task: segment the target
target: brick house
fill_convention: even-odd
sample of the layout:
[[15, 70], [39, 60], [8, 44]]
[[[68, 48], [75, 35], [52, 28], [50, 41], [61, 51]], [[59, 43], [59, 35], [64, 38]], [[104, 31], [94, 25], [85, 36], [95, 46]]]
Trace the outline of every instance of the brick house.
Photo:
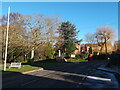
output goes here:
[[81, 50], [81, 48], [80, 44], [76, 44], [77, 51], [76, 49], [74, 52], [74, 54], [80, 54]]
[[[89, 48], [91, 47], [91, 44], [84, 44], [82, 45], [81, 46], [81, 52], [89, 52]], [[92, 50], [95, 52], [99, 52], [100, 48], [98, 45], [99, 44], [92, 44]]]
[[[81, 52], [89, 52], [89, 47], [90, 49], [91, 44], [83, 44], [79, 45], [81, 44], [76, 44], [77, 51], [76, 49], [74, 52], [75, 56], [77, 54], [81, 54]], [[92, 50], [95, 52], [99, 52], [100, 48], [98, 45], [99, 44], [92, 44]]]
[[[77, 51], [76, 49], [74, 52], [74, 54], [80, 54], [82, 52], [89, 52], [89, 48], [91, 47], [91, 44], [83, 44], [79, 45], [81, 44], [76, 44]], [[99, 52], [101, 47], [99, 46], [97, 45], [99, 44], [92, 44], [92, 50], [95, 52]], [[109, 53], [113, 51], [113, 47], [110, 42], [107, 43], [107, 47], [108, 51], [107, 49], [108, 53]], [[102, 51], [105, 52], [105, 48], [104, 46]]]
[[120, 39], [119, 41], [115, 41], [114, 43], [114, 47], [116, 51], [119, 50], [120, 50]]

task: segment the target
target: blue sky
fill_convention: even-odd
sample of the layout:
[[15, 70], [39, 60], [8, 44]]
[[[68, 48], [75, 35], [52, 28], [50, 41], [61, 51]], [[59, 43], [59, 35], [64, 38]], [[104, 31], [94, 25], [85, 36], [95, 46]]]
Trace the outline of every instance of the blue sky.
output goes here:
[[[76, 25], [77, 29], [81, 31], [80, 32], [78, 35], [79, 40], [80, 39], [84, 39], [84, 35], [88, 33], [93, 33], [95, 32], [97, 27], [107, 25], [109, 25], [117, 31], [118, 29], [118, 3], [116, 2], [75, 2], [77, 3], [73, 2], [30, 2], [15, 2], [9, 3], [7, 2], [5, 3], [6, 2], [2, 3], [2, 14], [7, 14], [7, 8], [9, 4], [11, 7], [11, 12], [18, 12], [24, 15], [28, 15], [29, 14], [31, 15], [35, 13], [42, 14], [44, 14], [46, 16], [50, 16], [57, 15], [61, 17], [64, 21], [69, 21]], [[84, 41], [83, 42], [84, 44]]]

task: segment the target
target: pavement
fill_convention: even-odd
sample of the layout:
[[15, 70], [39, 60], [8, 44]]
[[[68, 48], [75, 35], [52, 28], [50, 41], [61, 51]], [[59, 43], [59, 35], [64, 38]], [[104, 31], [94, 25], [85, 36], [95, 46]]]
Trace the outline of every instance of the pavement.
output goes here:
[[5, 88], [119, 88], [119, 83], [118, 83], [114, 74], [107, 72], [96, 69], [108, 62], [106, 61], [92, 61], [90, 62], [72, 63], [64, 63], [64, 65], [57, 67], [48, 68], [44, 68], [44, 70], [40, 70], [32, 72], [21, 74], [21, 72], [18, 76], [6, 78], [3, 78], [2, 83], [3, 90]]
[[[101, 70], [98, 72], [103, 72], [107, 74], [107, 76], [111, 78], [113, 85], [114, 83], [114, 88], [120, 88], [120, 66], [115, 66], [107, 67], [107, 63], [105, 64], [104, 64], [97, 68], [97, 70]], [[105, 76], [105, 75], [104, 74], [104, 76]]]
[[116, 73], [120, 74], [120, 66], [107, 67], [106, 68], [106, 63], [105, 65], [101, 65], [101, 66], [97, 68], [100, 70], [101, 70], [111, 73]]
[[21, 73], [23, 74], [32, 73], [33, 71], [33, 73], [36, 72], [41, 71], [39, 70], [43, 70], [45, 69], [41, 68], [37, 70], [28, 71], [24, 72]]
[[[90, 74], [89, 74], [88, 78], [86, 78], [86, 80], [84, 82], [84, 86], [87, 88], [120, 88], [119, 82], [115, 76], [114, 73], [110, 73], [106, 70], [107, 71], [103, 70], [105, 71], [101, 70], [100, 69], [102, 69], [107, 69], [102, 67], [103, 68], [101, 68], [100, 67], [98, 71], [98, 69], [93, 71], [95, 72]], [[89, 77], [90, 76], [95, 76], [93, 77]]]

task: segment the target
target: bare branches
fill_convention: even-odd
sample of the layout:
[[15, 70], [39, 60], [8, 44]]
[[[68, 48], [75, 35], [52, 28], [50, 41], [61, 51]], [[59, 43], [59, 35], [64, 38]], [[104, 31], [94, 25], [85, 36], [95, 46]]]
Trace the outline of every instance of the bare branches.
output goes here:
[[[32, 49], [34, 48], [35, 51], [39, 51], [36, 49], [40, 48], [38, 49], [42, 48], [42, 44], [52, 43], [51, 44], [53, 47], [53, 44], [57, 43], [59, 39], [59, 35], [58, 28], [60, 23], [59, 19], [60, 18], [55, 16], [53, 17], [46, 17], [43, 15], [37, 14], [33, 16], [27, 15], [28, 16], [24, 16], [18, 13], [11, 13], [10, 16], [10, 23], [9, 38], [9, 42], [8, 46], [9, 52], [9, 59], [11, 60], [15, 59], [12, 56], [20, 57], [24, 55], [25, 53], [28, 54], [29, 54]], [[4, 54], [5, 38], [6, 32], [6, 28], [7, 16], [4, 15], [2, 19], [0, 21], [2, 21], [2, 36], [3, 52]], [[17, 52], [18, 53], [13, 53], [13, 52]]]
[[105, 26], [97, 28], [96, 37], [98, 45], [102, 48], [101, 49], [100, 51], [102, 51], [102, 49], [104, 46], [104, 44], [106, 49], [105, 50], [106, 54], [107, 52], [107, 42], [111, 40], [111, 39], [115, 37], [114, 33], [114, 29], [109, 26]]
[[95, 39], [95, 34], [87, 33], [85, 36], [85, 41], [91, 44], [95, 43], [96, 42]]

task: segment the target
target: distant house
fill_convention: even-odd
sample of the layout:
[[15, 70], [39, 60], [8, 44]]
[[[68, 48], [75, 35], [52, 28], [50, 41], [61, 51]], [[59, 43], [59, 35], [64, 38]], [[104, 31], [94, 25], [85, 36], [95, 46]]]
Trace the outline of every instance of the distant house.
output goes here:
[[[79, 45], [81, 44], [76, 44], [77, 51], [76, 49], [74, 52], [74, 54], [81, 54], [81, 52], [89, 52], [89, 49], [92, 45], [92, 50], [95, 52], [99, 52], [101, 47], [97, 44], [91, 44], [85, 43], [87, 44], [83, 44]], [[110, 53], [114, 50], [112, 45], [111, 42], [107, 42], [107, 49], [108, 53]], [[103, 47], [102, 51], [104, 54], [105, 50], [105, 47]], [[119, 42], [115, 42], [117, 43]], [[118, 45], [119, 44], [117, 44], [117, 45]]]
[[[85, 52], [89, 52], [90, 45], [91, 47], [92, 45], [92, 50], [95, 52], [99, 52], [101, 47], [97, 44], [85, 44], [84, 48], [85, 46]], [[114, 50], [114, 49], [111, 42], [107, 42], [107, 52], [110, 53]], [[102, 50], [103, 53], [105, 53], [105, 45]]]
[[99, 44], [94, 44], [93, 43], [92, 48], [94, 52], [99, 52], [100, 48], [101, 47], [97, 45]]
[[120, 50], [120, 39], [119, 41], [115, 41], [114, 44], [115, 51], [116, 50]]
[[[81, 54], [81, 52], [89, 52], [89, 47], [90, 49], [91, 44], [83, 44], [79, 45], [81, 44], [76, 44], [77, 51], [76, 49], [74, 52], [74, 54]], [[92, 47], [93, 51], [98, 52], [99, 52], [100, 48], [98, 45], [99, 44], [92, 44]]]
[[99, 44], [85, 44], [81, 45], [81, 52], [89, 52], [89, 49], [92, 45], [92, 50], [95, 52], [99, 52], [100, 48], [98, 45]]
[[80, 44], [76, 44], [76, 48], [77, 48], [74, 52], [74, 54], [80, 54], [81, 50], [81, 48]]

